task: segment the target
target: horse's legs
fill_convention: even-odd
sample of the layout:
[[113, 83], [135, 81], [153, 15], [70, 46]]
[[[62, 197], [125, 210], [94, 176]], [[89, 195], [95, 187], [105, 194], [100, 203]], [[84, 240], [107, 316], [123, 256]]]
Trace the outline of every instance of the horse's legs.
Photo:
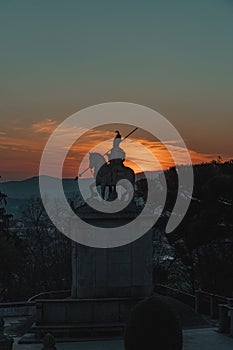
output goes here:
[[101, 185], [101, 198], [104, 199], [105, 199], [105, 185]]
[[108, 200], [110, 201], [114, 200], [118, 197], [117, 194], [116, 189], [116, 185], [111, 185], [113, 186], [109, 186], [110, 192], [109, 190], [109, 195]]
[[98, 195], [102, 196], [102, 190], [100, 185], [96, 186], [96, 187]]
[[93, 197], [94, 196], [94, 192], [93, 187], [95, 187], [95, 184], [94, 183], [90, 185], [89, 188], [91, 192], [91, 197]]

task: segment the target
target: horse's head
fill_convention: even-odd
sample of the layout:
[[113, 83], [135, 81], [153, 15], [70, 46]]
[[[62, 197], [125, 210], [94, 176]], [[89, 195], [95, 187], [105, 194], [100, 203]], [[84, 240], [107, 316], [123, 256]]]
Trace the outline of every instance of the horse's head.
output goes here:
[[106, 162], [104, 157], [99, 153], [95, 152], [89, 152], [89, 166], [92, 170], [92, 168], [96, 168], [98, 169]]

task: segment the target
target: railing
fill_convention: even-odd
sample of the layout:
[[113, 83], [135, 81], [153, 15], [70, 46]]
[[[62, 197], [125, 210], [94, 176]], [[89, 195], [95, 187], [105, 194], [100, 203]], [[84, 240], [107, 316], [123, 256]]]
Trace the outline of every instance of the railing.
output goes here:
[[29, 302], [35, 301], [37, 299], [64, 299], [70, 296], [71, 294], [71, 290], [59, 290], [61, 291], [56, 291], [42, 292], [35, 295], [31, 297], [28, 301]]
[[35, 312], [35, 303], [33, 302], [9, 302], [7, 303], [0, 303], [0, 317], [20, 316], [30, 316], [34, 314]]
[[209, 315], [212, 319], [218, 319], [219, 317], [219, 306], [220, 304], [233, 305], [233, 298], [230, 298], [223, 296], [211, 293], [206, 292], [201, 290], [198, 290], [195, 292], [196, 296], [196, 303], [195, 308], [196, 312]]
[[0, 303], [0, 317], [22, 316], [31, 316], [35, 314], [36, 306], [35, 300], [40, 299], [64, 299], [70, 296], [72, 291], [68, 290], [60, 290], [62, 291], [57, 291], [43, 292], [33, 296], [27, 301], [21, 302], [12, 302]]
[[233, 298], [231, 298], [211, 293], [200, 290], [196, 290], [194, 295], [163, 285], [159, 284], [155, 286], [154, 291], [167, 296], [170, 296], [183, 302], [194, 308], [196, 312], [202, 314], [209, 315], [211, 319], [219, 321], [219, 329], [218, 329], [220, 333], [227, 333], [233, 336]]
[[221, 333], [227, 333], [233, 337], [233, 298], [226, 297], [202, 291], [198, 290], [200, 291], [196, 291], [196, 306], [195, 308], [197, 312], [206, 314], [207, 313], [210, 315], [211, 319], [218, 319], [219, 325], [218, 331]]
[[227, 333], [231, 336], [233, 337], [233, 306], [225, 304], [220, 304], [219, 307], [219, 329], [218, 329], [220, 333]]
[[35, 315], [36, 307], [36, 303], [34, 302], [38, 299], [65, 299], [65, 298], [70, 296], [72, 291], [68, 290], [62, 290], [60, 291], [53, 291], [40, 293], [31, 297], [28, 301], [22, 302], [12, 302], [0, 303], [0, 317], [4, 317], [27, 316], [31, 316]]
[[161, 284], [157, 284], [154, 288], [154, 292], [164, 295], [172, 297], [192, 307], [193, 308], [195, 308], [195, 304], [196, 300], [195, 295], [189, 293], [176, 289]]

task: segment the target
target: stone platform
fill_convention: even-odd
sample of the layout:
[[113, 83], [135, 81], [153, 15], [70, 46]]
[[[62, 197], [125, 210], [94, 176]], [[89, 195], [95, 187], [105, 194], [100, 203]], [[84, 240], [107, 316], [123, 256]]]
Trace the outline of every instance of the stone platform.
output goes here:
[[[95, 248], [79, 244], [73, 241], [72, 244], [72, 283], [71, 292], [72, 298], [98, 298], [145, 297], [151, 294], [153, 289], [152, 272], [152, 260], [153, 256], [152, 235], [152, 229], [145, 235], [129, 244], [112, 248]], [[97, 212], [86, 205], [77, 210], [79, 217], [93, 227], [105, 227], [103, 228], [117, 227], [124, 225], [135, 219], [140, 212], [135, 206], [131, 206], [121, 212], [113, 213], [113, 214]]]
[[39, 343], [46, 333], [51, 332], [58, 341], [93, 338], [107, 338], [115, 336], [122, 336], [124, 331], [125, 324], [128, 318], [131, 308], [141, 300], [140, 298], [97, 298], [93, 299], [74, 299], [40, 300], [36, 301], [36, 321], [31, 330], [31, 333], [27, 334], [21, 338], [20, 343]]
[[[216, 328], [198, 328], [196, 329], [188, 329], [183, 331], [184, 339], [184, 343], [183, 350], [233, 350], [233, 338], [217, 333]], [[100, 340], [81, 342], [65, 343], [61, 343], [55, 344], [58, 350], [119, 350], [124, 350], [123, 339], [112, 339], [110, 340]], [[41, 344], [21, 345], [17, 344], [17, 339], [15, 339], [15, 343], [12, 350], [41, 350]], [[145, 348], [146, 350], [146, 343]]]
[[[57, 340], [108, 337], [122, 335], [131, 309], [139, 301], [152, 294], [153, 287], [152, 274], [153, 256], [152, 229], [140, 238], [128, 244], [111, 248], [97, 248], [84, 245], [72, 241], [72, 276], [71, 299], [36, 300], [36, 319], [32, 329], [32, 333], [23, 337], [21, 342], [33, 342], [40, 341], [47, 332], [51, 332]], [[117, 228], [134, 220], [139, 213], [136, 207], [132, 203], [124, 211], [111, 214], [97, 212], [86, 205], [80, 208], [77, 213], [81, 219], [89, 223], [91, 227], [103, 227], [107, 229], [112, 227]], [[142, 224], [146, 223], [142, 219]]]

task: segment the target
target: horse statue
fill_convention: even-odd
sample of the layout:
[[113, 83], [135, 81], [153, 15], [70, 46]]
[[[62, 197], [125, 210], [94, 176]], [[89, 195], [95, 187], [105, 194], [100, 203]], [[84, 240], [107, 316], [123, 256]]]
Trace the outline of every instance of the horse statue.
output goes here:
[[[106, 162], [104, 156], [99, 153], [95, 152], [89, 152], [89, 165], [90, 169], [93, 169], [94, 175], [97, 184], [92, 184], [90, 188], [91, 190], [91, 195], [94, 196], [93, 188], [100, 186], [100, 194], [102, 199], [105, 199], [106, 188], [110, 189], [109, 190], [109, 194], [107, 200], [113, 200], [117, 198], [116, 186], [117, 182], [124, 179], [130, 182], [134, 189], [135, 183], [135, 174], [133, 170], [129, 167], [127, 167], [123, 164], [123, 160], [119, 159], [115, 159], [110, 162]], [[122, 187], [129, 191], [129, 185], [127, 185], [127, 181], [121, 183]]]

